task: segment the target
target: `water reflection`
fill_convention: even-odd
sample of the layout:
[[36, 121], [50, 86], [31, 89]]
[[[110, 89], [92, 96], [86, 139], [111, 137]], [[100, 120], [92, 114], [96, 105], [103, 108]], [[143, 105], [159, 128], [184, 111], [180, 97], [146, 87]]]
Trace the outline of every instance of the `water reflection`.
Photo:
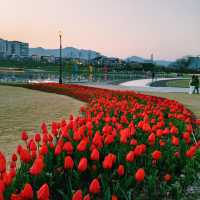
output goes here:
[[[105, 72], [107, 73], [94, 73], [82, 74], [76, 73], [76, 77], [72, 74], [63, 73], [63, 82], [67, 83], [68, 82], [92, 82], [117, 83], [126, 81], [130, 80], [141, 79], [149, 78], [148, 74], [143, 72], [119, 72], [109, 73]], [[14, 72], [10, 72], [0, 71], [0, 82], [11, 83], [23, 83], [42, 82], [58, 82], [59, 78], [59, 73], [55, 72], [45, 72], [41, 70], [28, 70], [30, 71]]]

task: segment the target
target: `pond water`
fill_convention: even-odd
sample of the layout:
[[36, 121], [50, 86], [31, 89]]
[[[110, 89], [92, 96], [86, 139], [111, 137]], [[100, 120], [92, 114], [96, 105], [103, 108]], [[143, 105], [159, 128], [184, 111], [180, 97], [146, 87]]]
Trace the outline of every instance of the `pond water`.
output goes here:
[[[116, 83], [116, 84], [130, 80], [142, 79], [149, 78], [148, 74], [144, 72], [124, 72], [104, 73], [100, 73], [80, 74], [76, 73], [72, 74], [68, 74], [65, 72], [63, 72], [63, 82], [97, 82], [112, 83]], [[28, 71], [16, 72], [4, 72], [0, 71], [0, 82], [7, 83], [13, 83], [44, 82], [58, 82], [59, 78], [59, 73], [57, 72], [47, 72], [40, 70], [26, 70]], [[166, 74], [160, 74], [157, 76], [162, 77], [166, 77]]]

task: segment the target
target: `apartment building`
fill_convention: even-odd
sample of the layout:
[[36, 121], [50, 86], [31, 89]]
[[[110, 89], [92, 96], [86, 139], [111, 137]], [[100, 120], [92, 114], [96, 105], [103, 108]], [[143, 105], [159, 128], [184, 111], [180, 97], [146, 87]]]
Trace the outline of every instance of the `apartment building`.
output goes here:
[[0, 57], [8, 57], [6, 56], [15, 57], [28, 57], [29, 55], [29, 44], [27, 43], [22, 42], [18, 41], [9, 41], [1, 39], [0, 40]]

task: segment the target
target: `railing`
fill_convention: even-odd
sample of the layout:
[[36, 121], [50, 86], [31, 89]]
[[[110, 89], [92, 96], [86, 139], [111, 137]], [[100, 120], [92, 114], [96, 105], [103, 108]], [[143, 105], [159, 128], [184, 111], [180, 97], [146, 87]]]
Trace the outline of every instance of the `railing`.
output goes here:
[[[151, 78], [151, 74], [147, 72], [141, 72], [136, 71], [132, 72], [122, 72], [102, 73], [77, 73], [71, 74], [63, 73], [63, 82], [67, 83], [68, 82], [102, 82], [109, 83], [122, 82], [131, 80], [142, 79]], [[40, 82], [45, 81], [49, 81], [58, 82], [59, 78], [59, 74], [56, 72], [36, 72], [27, 71], [23, 72], [0, 72], [0, 82], [7, 83], [27, 83], [36, 81]], [[170, 78], [176, 77], [176, 74], [157, 73], [156, 76], [158, 78], [167, 78], [172, 77]]]

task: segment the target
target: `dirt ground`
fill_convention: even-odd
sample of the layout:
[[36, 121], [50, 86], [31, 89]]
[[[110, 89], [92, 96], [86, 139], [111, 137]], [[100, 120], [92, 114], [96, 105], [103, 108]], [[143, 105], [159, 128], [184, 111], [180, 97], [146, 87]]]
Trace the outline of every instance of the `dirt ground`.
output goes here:
[[49, 124], [53, 121], [58, 121], [64, 118], [67, 119], [70, 114], [78, 115], [79, 109], [84, 103], [74, 99], [70, 97], [54, 94], [37, 91], [17, 87], [3, 86], [0, 85], [0, 150], [8, 157], [15, 149], [20, 140], [21, 131], [26, 130], [30, 135], [36, 132], [40, 131], [40, 125], [44, 120]]

